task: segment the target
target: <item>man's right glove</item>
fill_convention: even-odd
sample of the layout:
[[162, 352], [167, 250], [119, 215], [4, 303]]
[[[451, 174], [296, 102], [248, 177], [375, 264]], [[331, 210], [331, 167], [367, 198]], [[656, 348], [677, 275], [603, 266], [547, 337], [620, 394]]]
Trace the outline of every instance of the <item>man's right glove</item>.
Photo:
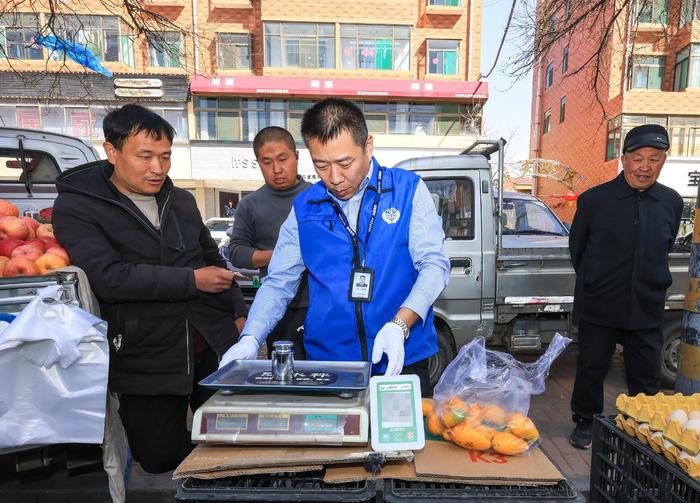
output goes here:
[[240, 340], [225, 352], [219, 364], [219, 368], [221, 368], [233, 360], [238, 360], [255, 359], [259, 350], [259, 344], [256, 338], [250, 335], [245, 335], [238, 339]]

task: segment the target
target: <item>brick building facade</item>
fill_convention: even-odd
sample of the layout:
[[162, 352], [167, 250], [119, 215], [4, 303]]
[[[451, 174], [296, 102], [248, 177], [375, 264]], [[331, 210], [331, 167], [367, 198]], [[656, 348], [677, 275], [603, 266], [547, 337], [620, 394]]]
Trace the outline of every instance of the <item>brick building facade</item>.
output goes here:
[[[602, 25], [584, 27], [570, 36], [557, 41], [547, 55], [534, 71], [530, 157], [555, 160], [569, 167], [573, 192], [578, 193], [615, 177], [621, 168], [618, 161], [625, 133], [634, 126], [647, 123], [658, 123], [668, 128], [672, 145], [659, 181], [679, 191], [691, 205], [696, 190], [688, 186], [688, 172], [700, 169], [700, 0], [670, 0], [666, 2], [648, 2], [634, 1], [615, 26], [610, 43], [603, 49], [601, 73], [598, 83], [600, 103], [593, 91], [590, 70], [572, 74], [598, 50], [599, 40], [596, 35], [602, 32]], [[568, 189], [567, 185], [539, 176], [535, 184], [535, 193], [555, 209], [562, 219], [571, 222], [576, 205], [563, 198]], [[568, 23], [570, 13], [563, 12], [556, 14], [554, 23]]]
[[[363, 108], [375, 140], [376, 157], [388, 166], [408, 157], [461, 151], [481, 132], [481, 109], [488, 96], [487, 83], [476, 83], [480, 69], [482, 0], [371, 0], [311, 2], [303, 0], [145, 0], [144, 5], [174, 25], [150, 37], [134, 37], [128, 23], [111, 12], [98, 0], [87, 0], [76, 7], [76, 15], [62, 22], [60, 36], [86, 44], [116, 77], [158, 81], [155, 90], [124, 92], [104, 76], [109, 92], [67, 100], [59, 93], [50, 93], [30, 78], [24, 86], [30, 92], [16, 93], [0, 89], [0, 118], [4, 124], [44, 128], [84, 137], [98, 146], [102, 141], [99, 123], [109, 109], [136, 98], [174, 122], [178, 133], [172, 175], [178, 185], [192, 189], [205, 216], [219, 215], [226, 199], [237, 199], [263, 182], [250, 147], [256, 131], [270, 124], [288, 128], [299, 143], [301, 172], [309, 179], [316, 177], [299, 135], [300, 118], [311, 103], [329, 95], [350, 98]], [[74, 62], [52, 61], [48, 51], [31, 45], [31, 38], [46, 21], [46, 7], [34, 2], [29, 13], [6, 12], [0, 16], [0, 42], [10, 57], [0, 61], [0, 82], [19, 69], [23, 74], [64, 72], [84, 82], [85, 70]], [[166, 79], [185, 78], [190, 91], [184, 100], [166, 92]], [[74, 108], [92, 121], [92, 128], [73, 127]]]

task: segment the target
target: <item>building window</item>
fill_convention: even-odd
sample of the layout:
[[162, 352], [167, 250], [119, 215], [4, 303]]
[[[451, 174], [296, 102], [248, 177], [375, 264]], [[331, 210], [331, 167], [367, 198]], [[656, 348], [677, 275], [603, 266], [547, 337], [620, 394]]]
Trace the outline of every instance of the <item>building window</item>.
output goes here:
[[[73, 15], [57, 17], [54, 23], [54, 30], [58, 36], [67, 40], [85, 47], [91, 51], [99, 60], [107, 62], [121, 62], [130, 66], [134, 66], [133, 51], [133, 42], [127, 29], [123, 27], [118, 17], [114, 16], [104, 16]], [[64, 55], [53, 51], [50, 55], [51, 59], [58, 60], [64, 59]]]
[[428, 64], [428, 73], [432, 74], [453, 75], [457, 75], [458, 71], [459, 51], [459, 41], [455, 40], [427, 40]]
[[676, 61], [674, 71], [674, 91], [679, 91], [688, 88], [700, 88], [700, 44], [691, 44], [678, 53], [676, 57]]
[[43, 59], [43, 53], [41, 48], [32, 44], [32, 39], [39, 31], [39, 23], [38, 16], [34, 14], [5, 13], [0, 16], [0, 50], [6, 58], [11, 59], [34, 60], [39, 60]]
[[270, 67], [327, 68], [335, 68], [335, 28], [334, 24], [264, 22], [265, 66]]
[[564, 15], [565, 21], [568, 21], [570, 19], [571, 15], [571, 10], [572, 4], [571, 0], [566, 0], [565, 3], [565, 17]]
[[688, 157], [700, 157], [700, 117], [694, 116], [670, 116], [668, 123], [668, 130], [671, 143], [669, 155], [673, 156]]
[[543, 134], [546, 134], [550, 132], [551, 128], [551, 109], [550, 109], [546, 111], [545, 111], [544, 115], [543, 126]]
[[630, 89], [662, 89], [665, 66], [665, 56], [634, 56], [631, 67]]
[[679, 26], [684, 26], [690, 23], [695, 20], [700, 20], [700, 0], [682, 0], [681, 4], [681, 8], [679, 22]]
[[29, 106], [27, 107], [17, 107], [16, 112], [16, 123], [18, 128], [33, 129], [42, 129], [42, 123], [39, 108], [35, 106], [33, 107]]
[[216, 39], [217, 67], [220, 69], [251, 69], [250, 48], [250, 35], [244, 34], [218, 33]]
[[567, 46], [563, 48], [562, 64], [562, 74], [566, 73], [568, 71], [569, 59], [569, 46]]
[[547, 89], [552, 86], [553, 82], [554, 70], [554, 66], [553, 62], [549, 64], [547, 68], [546, 75], [545, 89]]
[[342, 69], [368, 69], [408, 71], [410, 67], [410, 26], [374, 25], [360, 25], [342, 24], [340, 30]]
[[560, 103], [560, 108], [559, 121], [560, 123], [564, 122], [566, 113], [566, 98], [565, 96], [561, 98]]
[[557, 23], [557, 18], [554, 14], [550, 17], [549, 24], [548, 39], [551, 44], [555, 39], [556, 37]]
[[653, 24], [667, 24], [668, 20], [668, 9], [667, 0], [637, 0], [636, 7], [636, 20], [638, 23]]
[[619, 157], [621, 139], [621, 117], [618, 117], [609, 121], [608, 120], [607, 133], [606, 151], [605, 160], [608, 161]]
[[462, 4], [461, 0], [428, 0], [426, 5], [433, 6], [441, 6], [458, 7], [462, 5]]
[[155, 67], [176, 68], [182, 66], [182, 60], [183, 46], [181, 33], [177, 32], [153, 32], [148, 41], [149, 49], [149, 67]]

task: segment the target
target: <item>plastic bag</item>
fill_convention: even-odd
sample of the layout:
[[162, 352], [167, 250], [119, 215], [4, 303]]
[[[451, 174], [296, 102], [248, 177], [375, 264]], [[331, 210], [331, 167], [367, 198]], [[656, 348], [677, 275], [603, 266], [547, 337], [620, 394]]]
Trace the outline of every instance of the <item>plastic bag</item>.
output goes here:
[[99, 318], [73, 305], [63, 302], [61, 285], [53, 285], [39, 291], [36, 298], [29, 303], [0, 335], [0, 411], [0, 449], [23, 446], [65, 443], [103, 443], [109, 357], [106, 323]]
[[477, 337], [462, 348], [455, 359], [448, 365], [434, 390], [434, 403], [427, 403], [426, 425], [429, 431], [465, 448], [483, 451], [491, 449], [501, 454], [514, 455], [527, 452], [539, 443], [539, 432], [528, 416], [531, 395], [543, 393], [551, 364], [572, 340], [556, 334], [545, 353], [535, 363], [523, 363], [506, 353], [486, 349], [483, 337]]

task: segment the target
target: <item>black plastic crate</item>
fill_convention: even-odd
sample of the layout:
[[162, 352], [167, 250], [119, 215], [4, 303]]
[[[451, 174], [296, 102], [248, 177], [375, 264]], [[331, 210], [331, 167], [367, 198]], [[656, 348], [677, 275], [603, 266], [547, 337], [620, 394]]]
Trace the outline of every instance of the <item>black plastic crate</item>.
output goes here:
[[617, 428], [612, 417], [599, 417], [595, 418], [592, 455], [590, 486], [590, 502], [623, 503], [627, 502], [674, 503], [700, 503], [700, 484], [677, 466], [669, 462], [663, 457]]
[[388, 503], [428, 503], [432, 502], [447, 503], [464, 503], [473, 502], [477, 503], [496, 502], [500, 503], [511, 502], [568, 502], [577, 503], [586, 501], [567, 480], [563, 480], [555, 485], [528, 486], [512, 485], [470, 485], [450, 483], [436, 483], [395, 480], [385, 480], [384, 489], [384, 500]]
[[328, 484], [323, 481], [323, 471], [297, 473], [284, 473], [231, 477], [212, 480], [187, 479], [178, 487], [175, 499], [179, 501], [199, 502], [224, 501], [255, 502], [259, 503], [294, 502], [300, 503], [313, 502], [323, 502], [370, 503], [375, 501], [376, 488], [374, 482], [363, 481], [335, 484]]

